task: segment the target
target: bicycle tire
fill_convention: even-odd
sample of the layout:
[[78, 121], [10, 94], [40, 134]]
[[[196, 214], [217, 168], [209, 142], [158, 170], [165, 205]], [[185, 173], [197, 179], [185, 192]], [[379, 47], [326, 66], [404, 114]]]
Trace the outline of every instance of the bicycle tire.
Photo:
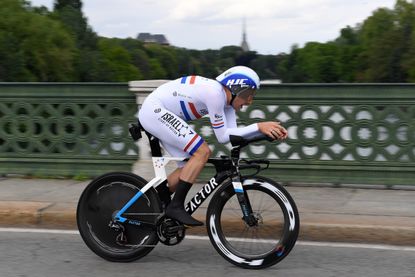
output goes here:
[[[117, 243], [117, 238], [118, 232], [110, 228], [109, 225], [115, 212], [121, 209], [148, 181], [132, 173], [120, 172], [113, 172], [102, 175], [91, 181], [80, 196], [77, 208], [77, 223], [80, 234], [86, 245], [95, 253], [99, 256], [109, 261], [118, 262], [128, 262], [136, 260], [150, 253], [158, 242], [158, 237], [156, 231], [147, 227], [124, 224], [125, 232], [128, 242], [123, 245]], [[132, 216], [136, 220], [156, 221], [158, 217], [154, 214], [161, 214], [161, 206], [159, 198], [155, 190], [151, 188], [126, 211], [126, 213], [136, 213]]]
[[[286, 257], [295, 245], [299, 231], [299, 217], [297, 208], [294, 201], [287, 191], [279, 184], [265, 177], [256, 176], [242, 180], [244, 189], [249, 198], [253, 213], [258, 220], [258, 225], [250, 228], [243, 219], [242, 212], [231, 181], [224, 184], [214, 195], [208, 207], [206, 220], [209, 237], [212, 244], [220, 255], [233, 264], [243, 268], [256, 269], [265, 268], [276, 264]], [[269, 212], [265, 210], [265, 205], [270, 206]]]

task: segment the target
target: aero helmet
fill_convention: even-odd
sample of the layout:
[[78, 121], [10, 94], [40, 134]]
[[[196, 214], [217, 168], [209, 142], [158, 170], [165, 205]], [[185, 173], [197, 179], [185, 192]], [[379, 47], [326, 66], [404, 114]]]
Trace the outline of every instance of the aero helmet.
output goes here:
[[218, 76], [217, 75], [216, 80], [229, 89], [233, 96], [233, 98], [239, 95], [246, 90], [250, 90], [254, 92], [260, 87], [260, 81], [259, 77], [255, 71], [248, 67], [244, 66], [235, 66], [230, 68]]

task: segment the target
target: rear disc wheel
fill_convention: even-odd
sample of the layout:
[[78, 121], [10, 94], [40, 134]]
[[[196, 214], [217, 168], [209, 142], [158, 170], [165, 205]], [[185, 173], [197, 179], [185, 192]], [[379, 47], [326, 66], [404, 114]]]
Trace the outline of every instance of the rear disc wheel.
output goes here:
[[[158, 242], [158, 238], [155, 226], [158, 218], [162, 212], [159, 198], [154, 189], [150, 189], [137, 200], [123, 215], [134, 224], [120, 223], [114, 221], [114, 216], [147, 182], [142, 178], [134, 174], [117, 172], [103, 175], [93, 180], [85, 189], [80, 198], [77, 209], [77, 223], [80, 234], [87, 246], [95, 253], [106, 260], [118, 262], [129, 262], [140, 258], [148, 254]], [[142, 222], [151, 223], [143, 225]], [[154, 228], [149, 227], [154, 223]]]

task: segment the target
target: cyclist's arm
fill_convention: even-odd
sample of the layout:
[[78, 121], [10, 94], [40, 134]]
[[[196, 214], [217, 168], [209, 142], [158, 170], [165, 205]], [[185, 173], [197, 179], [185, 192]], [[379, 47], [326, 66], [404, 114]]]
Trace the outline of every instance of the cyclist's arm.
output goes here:
[[229, 142], [229, 135], [236, 135], [244, 137], [249, 137], [253, 136], [259, 132], [257, 124], [252, 124], [244, 127], [238, 128], [236, 124], [236, 114], [234, 108], [225, 108], [225, 105], [223, 101], [215, 101], [222, 98], [213, 98], [214, 100], [208, 101], [207, 106], [209, 112], [209, 116], [211, 124], [216, 136], [219, 143], [225, 143]]
[[[233, 128], [237, 128], [236, 117], [236, 113], [233, 107], [229, 106], [226, 106], [225, 109], [225, 114], [228, 125], [228, 128], [233, 129]], [[262, 133], [258, 130], [254, 132], [250, 132], [249, 134], [242, 136], [247, 139], [248, 139], [260, 136]]]

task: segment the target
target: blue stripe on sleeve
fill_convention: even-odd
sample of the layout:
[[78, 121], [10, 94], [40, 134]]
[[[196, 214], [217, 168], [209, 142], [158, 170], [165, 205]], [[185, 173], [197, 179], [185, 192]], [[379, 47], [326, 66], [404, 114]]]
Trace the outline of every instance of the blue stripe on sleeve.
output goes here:
[[191, 118], [188, 112], [187, 111], [184, 101], [180, 101], [181, 108], [186, 119], [187, 120], [191, 120]]
[[200, 140], [198, 142], [189, 153], [191, 155], [193, 155], [202, 144], [204, 141], [201, 137]]
[[185, 84], [186, 82], [187, 77], [182, 77], [181, 80], [181, 84]]
[[218, 126], [214, 127], [212, 126], [213, 129], [218, 129], [224, 127], [224, 125], [220, 125], [222, 126]]

